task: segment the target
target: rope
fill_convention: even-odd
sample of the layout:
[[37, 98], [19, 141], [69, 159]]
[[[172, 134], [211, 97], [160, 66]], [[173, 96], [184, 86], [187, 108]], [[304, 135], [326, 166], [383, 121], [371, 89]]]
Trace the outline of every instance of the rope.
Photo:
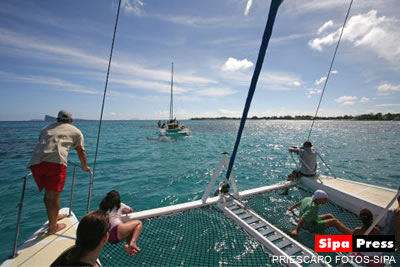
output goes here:
[[330, 167], [324, 160], [321, 155], [317, 152], [317, 154], [320, 158], [321, 160], [328, 169], [335, 179], [338, 178], [336, 176], [332, 171]]
[[256, 66], [253, 75], [251, 83], [242, 116], [239, 129], [233, 151], [229, 163], [228, 169], [226, 175], [226, 181], [228, 180], [231, 174], [235, 159], [236, 155], [240, 142], [242, 134], [244, 128], [248, 113], [255, 90], [262, 67], [264, 59], [270, 38], [272, 34], [273, 27], [278, 9], [283, 0], [272, 0], [271, 3], [267, 22], [263, 36], [262, 41], [258, 55]]
[[328, 73], [324, 85], [319, 101], [310, 129], [307, 139], [308, 140], [310, 139], [311, 133], [317, 116], [320, 106], [322, 100], [330, 75], [333, 65], [337, 52], [339, 46], [344, 30], [351, 8], [353, 1], [354, 0], [351, 0], [349, 6], [344, 22], [342, 28], [336, 47], [334, 53], [333, 57], [331, 61]]
[[112, 43], [109, 60], [107, 73], [106, 78], [105, 87], [103, 97], [101, 112], [99, 124], [97, 139], [95, 155], [93, 171], [93, 181], [94, 181], [96, 166], [98, 151], [100, 137], [101, 129], [102, 122], [104, 109], [106, 93], [108, 84], [110, 70], [114, 45], [117, 28], [119, 16], [120, 12], [121, 0], [119, 0], [118, 10], [117, 13], [114, 30], [113, 36]]

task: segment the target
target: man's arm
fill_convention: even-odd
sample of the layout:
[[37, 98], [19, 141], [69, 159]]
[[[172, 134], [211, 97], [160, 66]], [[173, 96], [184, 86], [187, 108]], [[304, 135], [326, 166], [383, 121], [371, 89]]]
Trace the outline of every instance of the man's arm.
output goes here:
[[76, 150], [80, 161], [82, 166], [82, 170], [85, 171], [89, 171], [90, 169], [90, 168], [87, 164], [87, 159], [85, 150], [81, 147], [83, 146], [78, 146], [74, 148], [76, 149]]
[[303, 216], [302, 219], [301, 217], [296, 227], [297, 228], [290, 233], [294, 236], [297, 236], [299, 231], [300, 231], [301, 228], [304, 221], [304, 220]]
[[294, 205], [290, 207], [288, 207], [288, 210], [291, 211], [301, 205], [301, 202], [299, 202]]

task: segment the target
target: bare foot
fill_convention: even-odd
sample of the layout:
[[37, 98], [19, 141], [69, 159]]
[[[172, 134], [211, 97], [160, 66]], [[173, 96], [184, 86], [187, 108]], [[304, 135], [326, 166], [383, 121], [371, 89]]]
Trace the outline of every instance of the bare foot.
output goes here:
[[131, 247], [127, 244], [126, 243], [123, 247], [124, 250], [131, 256], [135, 255], [138, 251], [137, 251]]
[[58, 214], [57, 219], [58, 221], [63, 219], [67, 217], [67, 214]]
[[140, 252], [141, 251], [139, 247], [137, 246], [135, 241], [131, 241], [129, 245], [129, 246], [138, 252]]
[[49, 228], [48, 232], [46, 233], [49, 235], [55, 234], [56, 233], [64, 229], [65, 227], [66, 229], [66, 224], [64, 223], [59, 223], [61, 224], [56, 224], [56, 229], [53, 229], [55, 230]]

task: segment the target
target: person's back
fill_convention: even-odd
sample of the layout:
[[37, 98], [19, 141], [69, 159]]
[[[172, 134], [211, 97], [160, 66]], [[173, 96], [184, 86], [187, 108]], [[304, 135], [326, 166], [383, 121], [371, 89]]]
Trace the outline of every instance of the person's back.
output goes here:
[[[297, 153], [298, 153], [300, 158], [301, 164], [300, 172], [302, 175], [311, 176], [316, 174], [317, 168], [317, 155], [316, 150], [314, 146], [312, 146], [310, 142], [305, 142], [302, 149], [299, 149]], [[310, 143], [309, 145], [306, 143]]]
[[80, 130], [71, 124], [69, 123], [58, 122], [47, 126], [40, 132], [39, 142], [34, 149], [30, 163], [29, 162], [28, 167], [43, 162], [50, 162], [65, 165], [67, 165], [68, 154], [71, 147], [75, 147], [79, 146], [83, 147], [83, 136]]
[[314, 224], [316, 223], [318, 218], [319, 207], [314, 201], [313, 202], [311, 197], [306, 197], [301, 201], [300, 208], [300, 217], [305, 219], [304, 220], [304, 228], [309, 229], [309, 230], [314, 228]]

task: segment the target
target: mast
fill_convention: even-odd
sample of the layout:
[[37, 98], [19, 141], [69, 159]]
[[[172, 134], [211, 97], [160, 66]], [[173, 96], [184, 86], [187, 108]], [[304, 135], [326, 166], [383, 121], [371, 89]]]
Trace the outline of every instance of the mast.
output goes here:
[[172, 61], [171, 66], [171, 90], [170, 107], [170, 120], [173, 120], [173, 73], [174, 67], [173, 69], [174, 64], [173, 66], [174, 63]]

